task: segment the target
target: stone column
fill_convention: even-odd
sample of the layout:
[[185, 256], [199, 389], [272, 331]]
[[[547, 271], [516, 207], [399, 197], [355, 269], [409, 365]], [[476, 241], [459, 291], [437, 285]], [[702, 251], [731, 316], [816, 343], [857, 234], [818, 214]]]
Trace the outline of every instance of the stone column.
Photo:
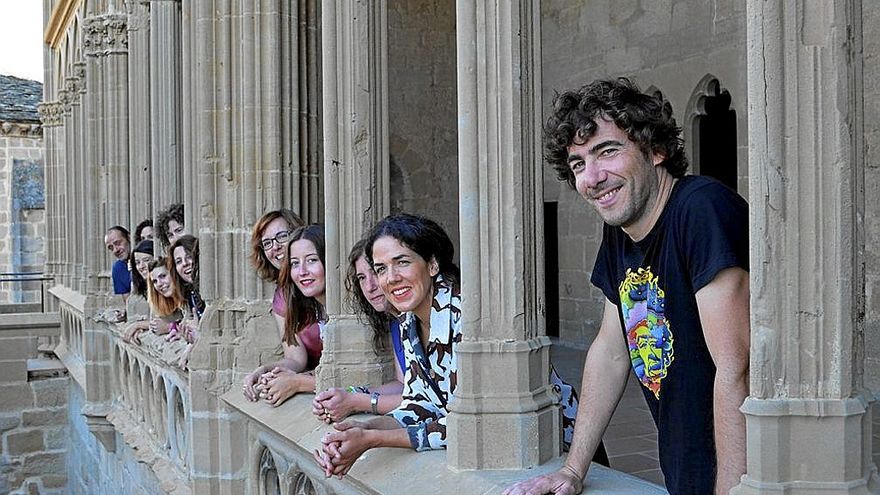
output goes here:
[[[48, 100], [38, 106], [43, 126], [44, 150], [46, 206], [46, 274], [55, 278], [53, 282], [48, 282], [48, 287], [62, 282], [62, 265], [63, 259], [61, 251], [60, 223], [62, 211], [61, 198], [60, 176], [63, 171], [64, 136], [63, 119], [64, 105], [58, 100]], [[45, 301], [54, 304], [55, 299], [47, 296]]]
[[560, 414], [548, 385], [550, 340], [544, 335], [542, 250], [542, 184], [539, 123], [541, 119], [540, 74], [540, 2], [536, 0], [489, 3], [462, 0], [457, 2], [459, 177], [463, 320], [463, 342], [458, 346], [459, 382], [448, 423], [450, 436], [448, 462], [455, 469], [524, 469], [544, 462], [561, 453]]
[[[86, 289], [79, 292], [84, 296], [83, 355], [86, 379], [84, 390], [85, 403], [82, 410], [90, 429], [109, 451], [113, 449], [114, 427], [105, 419], [111, 405], [113, 376], [110, 350], [111, 338], [106, 324], [94, 321], [91, 317], [108, 306], [107, 299], [112, 293], [109, 273], [113, 260], [104, 246], [103, 237], [107, 227], [114, 225], [129, 225], [128, 101], [127, 16], [121, 13], [106, 13], [99, 11], [83, 20], [83, 50], [86, 57], [86, 89], [83, 101], [85, 117], [84, 158], [79, 179], [82, 185], [77, 200], [81, 205], [81, 214], [77, 220], [85, 239], [83, 245], [87, 282]], [[117, 297], [112, 299], [113, 306], [119, 307], [121, 300]]]
[[153, 152], [151, 145], [150, 110], [150, 20], [149, 3], [142, 0], [128, 0], [128, 59], [129, 86], [128, 101], [130, 116], [128, 127], [130, 177], [130, 198], [129, 209], [132, 228], [144, 219], [153, 217], [151, 169], [151, 156]]
[[316, 372], [318, 389], [345, 385], [380, 384], [391, 371], [387, 357], [376, 355], [370, 342], [371, 330], [359, 322], [347, 300], [343, 279], [349, 249], [375, 223], [389, 211], [389, 164], [387, 110], [387, 12], [385, 0], [362, 2], [324, 1], [322, 7], [324, 178], [327, 310], [330, 319], [325, 329], [322, 359]]
[[[183, 201], [184, 173], [182, 164], [181, 135], [182, 130], [181, 113], [183, 109], [181, 105], [181, 4], [179, 0], [149, 0], [149, 93], [150, 150], [151, 190], [153, 217], [168, 205]], [[190, 209], [196, 205], [189, 203]], [[188, 216], [193, 213], [187, 211]]]
[[749, 159], [751, 224], [751, 347], [750, 394], [742, 408], [747, 420], [747, 473], [733, 494], [854, 494], [877, 493], [876, 470], [871, 459], [871, 418], [868, 395], [862, 385], [864, 296], [864, 174], [861, 1], [857, 0], [834, 2], [748, 0]]
[[126, 14], [107, 14], [102, 16], [103, 38], [103, 46], [99, 55], [102, 59], [104, 76], [103, 97], [103, 132], [105, 137], [104, 156], [104, 164], [107, 181], [106, 201], [107, 203], [107, 226], [117, 224], [132, 228], [140, 219], [130, 218], [130, 204], [132, 197], [130, 191], [129, 125], [128, 27]]
[[[70, 102], [70, 125], [66, 125], [66, 138], [69, 145], [67, 156], [68, 163], [67, 172], [67, 228], [65, 234], [66, 241], [70, 246], [70, 256], [66, 259], [71, 260], [71, 288], [83, 294], [87, 293], [86, 245], [88, 235], [80, 235], [88, 232], [84, 227], [86, 197], [85, 180], [87, 174], [85, 153], [88, 141], [86, 137], [87, 129], [84, 105], [86, 90], [86, 62], [78, 60], [68, 69], [70, 74], [66, 79], [68, 97]], [[104, 258], [99, 253], [98, 258]]]
[[68, 87], [68, 80], [64, 78], [65, 88], [59, 91], [59, 96], [63, 106], [62, 127], [61, 135], [63, 153], [59, 157], [60, 172], [57, 183], [59, 188], [58, 194], [59, 210], [59, 228], [58, 233], [61, 261], [62, 279], [61, 283], [67, 287], [73, 288], [74, 260], [73, 256], [75, 243], [68, 235], [70, 218], [73, 214], [72, 205], [72, 184], [71, 180], [75, 149], [73, 141], [73, 128], [74, 124], [73, 113], [73, 98]]
[[[300, 113], [293, 101], [304, 83], [295, 76], [299, 66], [317, 67], [315, 57], [301, 57], [306, 40], [298, 39], [298, 22], [310, 25], [314, 18], [297, 19], [297, 5], [315, 5], [313, 0], [301, 2], [183, 2], [181, 36], [182, 52], [181, 83], [185, 96], [181, 102], [184, 145], [181, 155], [193, 161], [184, 168], [182, 197], [187, 208], [187, 223], [200, 240], [200, 291], [209, 305], [200, 323], [200, 336], [190, 359], [189, 372], [192, 436], [194, 440], [190, 476], [194, 493], [243, 493], [247, 485], [246, 448], [247, 434], [243, 418], [228, 412], [216, 398], [231, 388], [238, 389], [244, 374], [275, 359], [279, 336], [269, 309], [274, 286], [258, 279], [249, 261], [251, 226], [267, 210], [291, 206], [293, 185], [284, 182], [296, 167], [305, 143], [301, 142]], [[213, 452], [199, 450], [198, 444], [219, 445]], [[162, 96], [157, 87], [151, 87], [153, 98]], [[317, 32], [309, 33], [313, 44]]]

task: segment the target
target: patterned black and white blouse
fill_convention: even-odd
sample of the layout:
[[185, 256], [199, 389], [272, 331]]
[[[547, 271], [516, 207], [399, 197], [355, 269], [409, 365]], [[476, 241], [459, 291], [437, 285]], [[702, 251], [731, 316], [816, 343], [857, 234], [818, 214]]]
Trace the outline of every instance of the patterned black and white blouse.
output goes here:
[[399, 407], [389, 413], [407, 430], [412, 447], [418, 451], [447, 448], [446, 417], [449, 411], [447, 406], [453, 397], [457, 382], [457, 364], [456, 347], [461, 341], [461, 300], [459, 292], [444, 281], [441, 275], [434, 282], [435, 291], [430, 318], [431, 323], [429, 340], [424, 347], [420, 341], [419, 332], [420, 322], [412, 311], [402, 315], [400, 328], [406, 363], [402, 401]]

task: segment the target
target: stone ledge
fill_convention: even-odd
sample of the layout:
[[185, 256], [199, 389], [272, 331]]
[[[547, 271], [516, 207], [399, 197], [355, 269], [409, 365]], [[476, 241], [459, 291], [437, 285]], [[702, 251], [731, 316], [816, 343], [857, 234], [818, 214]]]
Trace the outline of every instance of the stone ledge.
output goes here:
[[59, 312], [52, 313], [33, 313], [3, 314], [0, 324], [0, 336], [4, 337], [27, 336], [55, 336], [59, 335], [61, 322]]
[[[223, 402], [248, 418], [251, 427], [275, 437], [289, 449], [287, 453], [310, 479], [318, 480], [339, 494], [356, 493], [415, 493], [429, 486], [435, 493], [461, 493], [461, 487], [467, 487], [469, 493], [500, 494], [504, 488], [517, 481], [558, 469], [564, 460], [562, 456], [531, 470], [505, 471], [453, 471], [447, 468], [447, 451], [415, 452], [405, 449], [386, 448], [374, 449], [365, 453], [343, 480], [325, 478], [310, 453], [320, 445], [320, 438], [332, 428], [316, 420], [311, 411], [312, 394], [299, 394], [275, 409], [263, 402], [252, 403], [246, 400], [237, 386], [230, 391], [220, 397]], [[637, 494], [641, 495], [666, 494], [664, 489], [647, 481], [597, 465], [592, 465], [585, 485], [590, 494]], [[409, 474], [415, 472], [421, 473], [417, 480]]]
[[181, 379], [184, 380], [188, 372], [179, 368], [178, 363], [180, 359], [188, 344], [182, 339], [174, 342], [167, 342], [164, 335], [157, 335], [149, 331], [142, 332], [139, 336], [140, 344], [127, 343], [122, 339], [129, 323], [107, 324], [116, 345], [130, 353], [137, 353], [149, 361], [153, 361], [159, 367], [176, 371]]
[[85, 366], [81, 358], [72, 353], [64, 342], [62, 342], [56, 347], [55, 352], [59, 359], [67, 369], [70, 375], [80, 386], [84, 390], [86, 391]]
[[59, 301], [64, 303], [83, 314], [85, 313], [86, 296], [75, 290], [66, 287], [62, 285], [56, 285], [48, 290], [49, 293], [59, 299]]

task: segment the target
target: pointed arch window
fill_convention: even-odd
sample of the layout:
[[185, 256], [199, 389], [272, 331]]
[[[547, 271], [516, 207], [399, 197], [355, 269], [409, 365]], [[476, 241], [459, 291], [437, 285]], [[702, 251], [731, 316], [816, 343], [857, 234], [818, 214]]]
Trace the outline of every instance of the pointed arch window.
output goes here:
[[729, 186], [732, 190], [737, 190], [737, 146], [736, 113], [731, 105], [732, 101], [730, 93], [723, 88], [719, 80], [708, 74], [700, 82], [691, 97], [689, 117], [691, 129], [690, 145], [692, 149], [691, 158], [693, 173], [712, 177]]

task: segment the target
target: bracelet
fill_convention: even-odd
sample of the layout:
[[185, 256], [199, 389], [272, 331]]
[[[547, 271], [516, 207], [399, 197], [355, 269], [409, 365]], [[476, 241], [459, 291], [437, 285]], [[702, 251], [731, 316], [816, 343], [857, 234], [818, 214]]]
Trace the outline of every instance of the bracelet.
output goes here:
[[378, 399], [380, 395], [378, 392], [372, 392], [370, 400], [370, 402], [372, 414], [377, 415], [379, 414], [378, 409]]
[[352, 386], [348, 386], [345, 390], [350, 393], [359, 393], [370, 394], [369, 389], [365, 386], [357, 386], [359, 387]]

